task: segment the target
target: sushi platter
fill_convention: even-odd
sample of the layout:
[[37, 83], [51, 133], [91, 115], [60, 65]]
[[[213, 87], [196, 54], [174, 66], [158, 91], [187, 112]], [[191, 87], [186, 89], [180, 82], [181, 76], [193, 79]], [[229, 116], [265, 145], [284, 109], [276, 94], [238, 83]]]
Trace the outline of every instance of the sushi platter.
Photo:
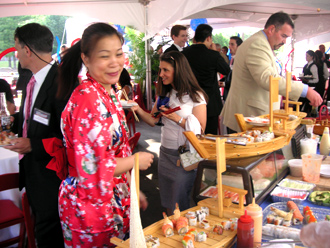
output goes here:
[[304, 206], [300, 204], [295, 204], [291, 202], [278, 202], [269, 205], [264, 209], [263, 214], [263, 227], [262, 231], [263, 235], [263, 239], [286, 238], [292, 239], [296, 241], [301, 245], [299, 237], [300, 237], [300, 229], [306, 224], [314, 222], [327, 221], [330, 216], [330, 209]]

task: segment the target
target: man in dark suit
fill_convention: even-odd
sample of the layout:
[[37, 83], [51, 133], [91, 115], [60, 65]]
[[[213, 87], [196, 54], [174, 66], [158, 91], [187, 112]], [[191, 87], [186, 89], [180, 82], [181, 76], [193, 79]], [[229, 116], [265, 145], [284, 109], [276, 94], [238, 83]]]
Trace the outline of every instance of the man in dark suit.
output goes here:
[[196, 77], [198, 82], [209, 98], [207, 105], [207, 123], [205, 133], [217, 134], [218, 122], [218, 117], [222, 109], [222, 103], [217, 78], [217, 74], [218, 72], [226, 76], [230, 71], [229, 66], [216, 50], [216, 47], [212, 40], [212, 27], [206, 24], [200, 24], [196, 29], [194, 38], [196, 43], [184, 49], [182, 52], [186, 57]]
[[170, 47], [166, 49], [164, 53], [171, 51], [182, 51], [188, 38], [187, 29], [185, 26], [179, 25], [174, 25], [171, 30], [171, 37], [174, 42]]
[[57, 64], [52, 60], [53, 36], [50, 30], [46, 27], [36, 23], [30, 23], [16, 29], [15, 34], [15, 47], [17, 51], [17, 56], [23, 69], [29, 69], [33, 75], [27, 87], [23, 89], [22, 102], [19, 113], [15, 116], [16, 125], [19, 138], [12, 140], [13, 146], [8, 146], [5, 148], [18, 152], [20, 155], [19, 167], [20, 179], [20, 188], [25, 187], [29, 202], [36, 219], [35, 224], [38, 247], [52, 247], [57, 248], [64, 247], [63, 236], [58, 213], [58, 192], [61, 181], [57, 176], [56, 172], [47, 168], [46, 167], [52, 158], [45, 150], [43, 143], [43, 139], [55, 137], [62, 139], [62, 134], [60, 128], [60, 123], [61, 113], [65, 106], [66, 101], [60, 101], [55, 97], [57, 92]]
[[329, 69], [330, 67], [329, 54], [326, 54], [325, 51], [325, 47], [322, 43], [320, 46], [319, 44], [319, 49], [322, 53], [323, 54], [322, 61], [324, 61]]

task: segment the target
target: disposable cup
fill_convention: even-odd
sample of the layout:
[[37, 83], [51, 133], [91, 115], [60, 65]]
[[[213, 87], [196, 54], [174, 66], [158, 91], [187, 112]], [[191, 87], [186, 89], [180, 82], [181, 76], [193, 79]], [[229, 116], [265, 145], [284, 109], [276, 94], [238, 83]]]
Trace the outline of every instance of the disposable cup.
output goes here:
[[309, 182], [312, 183], [318, 183], [320, 178], [320, 170], [323, 156], [318, 154], [303, 154], [302, 156], [301, 154], [302, 160], [302, 173], [303, 181]]
[[313, 139], [304, 138], [306, 139], [301, 139], [300, 142], [301, 154], [316, 154], [317, 152], [317, 141]]

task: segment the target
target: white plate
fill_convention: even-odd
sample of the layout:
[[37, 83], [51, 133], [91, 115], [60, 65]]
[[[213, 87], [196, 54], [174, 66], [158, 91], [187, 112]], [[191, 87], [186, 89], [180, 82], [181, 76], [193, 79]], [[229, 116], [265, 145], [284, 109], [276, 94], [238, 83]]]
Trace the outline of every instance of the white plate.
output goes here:
[[330, 164], [323, 164], [321, 165], [320, 174], [323, 178], [324, 177], [330, 178]]
[[134, 106], [137, 106], [138, 104], [134, 102], [132, 103], [127, 103], [127, 101], [120, 101], [123, 108], [125, 109], [126, 108], [130, 108]]
[[245, 117], [244, 120], [248, 123], [255, 126], [265, 126], [269, 125], [269, 119], [267, 119], [256, 117]]

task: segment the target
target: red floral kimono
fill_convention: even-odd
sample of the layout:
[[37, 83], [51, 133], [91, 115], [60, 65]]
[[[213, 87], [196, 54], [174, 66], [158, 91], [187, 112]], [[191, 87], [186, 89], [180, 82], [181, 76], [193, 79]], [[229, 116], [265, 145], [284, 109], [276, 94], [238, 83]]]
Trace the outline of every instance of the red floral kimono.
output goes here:
[[114, 177], [114, 172], [116, 165], [115, 157], [126, 157], [132, 155], [128, 142], [128, 130], [123, 109], [114, 92], [109, 95], [103, 87], [87, 74], [88, 78], [74, 90], [62, 114], [62, 121], [61, 125], [69, 163], [69, 176], [61, 184], [59, 195], [59, 211], [66, 247], [111, 247], [110, 238], [116, 236], [123, 239], [129, 230], [129, 213], [130, 195], [128, 182], [125, 173], [118, 177]]

